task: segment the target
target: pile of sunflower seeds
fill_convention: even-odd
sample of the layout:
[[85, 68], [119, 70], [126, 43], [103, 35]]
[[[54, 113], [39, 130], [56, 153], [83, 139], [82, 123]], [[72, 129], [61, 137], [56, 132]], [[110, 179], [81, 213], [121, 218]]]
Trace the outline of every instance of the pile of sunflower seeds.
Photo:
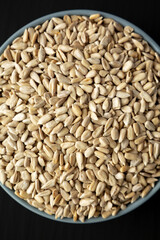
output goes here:
[[154, 186], [160, 175], [160, 85], [159, 81], [160, 75], [160, 57], [139, 34], [135, 33], [133, 28], [129, 26], [124, 27], [112, 19], [103, 17], [98, 14], [89, 16], [65, 15], [63, 19], [54, 17], [40, 25], [26, 29], [22, 36], [18, 37], [5, 49], [0, 58], [0, 181], [7, 187], [14, 190], [16, 195], [25, 200], [31, 205], [51, 215], [55, 213], [55, 218], [72, 218], [83, 222], [88, 218], [101, 216], [105, 218], [116, 215], [118, 211], [126, 208], [128, 203], [133, 203], [140, 197], [145, 197]]

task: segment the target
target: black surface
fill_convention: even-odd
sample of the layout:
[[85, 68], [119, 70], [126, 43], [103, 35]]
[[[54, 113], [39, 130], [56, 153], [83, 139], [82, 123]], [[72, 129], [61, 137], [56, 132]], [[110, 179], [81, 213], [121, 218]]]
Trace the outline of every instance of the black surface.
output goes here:
[[[12, 239], [19, 240], [37, 240], [77, 239], [75, 240], [84, 239], [110, 239], [108, 240], [117, 239], [137, 239], [156, 240], [160, 239], [159, 229], [160, 223], [159, 217], [160, 213], [160, 191], [155, 195], [145, 204], [127, 215], [111, 221], [98, 224], [82, 225], [65, 224], [49, 220], [39, 216], [25, 209], [12, 199], [0, 188], [0, 240], [8, 240]], [[158, 1], [122, 1], [111, 0], [109, 1], [94, 0], [90, 1], [79, 0], [72, 2], [68, 0], [65, 1], [61, 0], [49, 1], [45, 0], [39, 1], [30, 0], [22, 1], [11, 1], [7, 0], [0, 3], [0, 45], [12, 34], [21, 27], [33, 20], [44, 15], [58, 11], [70, 9], [91, 9], [105, 11], [117, 15], [130, 21], [144, 30], [160, 45], [160, 26]]]

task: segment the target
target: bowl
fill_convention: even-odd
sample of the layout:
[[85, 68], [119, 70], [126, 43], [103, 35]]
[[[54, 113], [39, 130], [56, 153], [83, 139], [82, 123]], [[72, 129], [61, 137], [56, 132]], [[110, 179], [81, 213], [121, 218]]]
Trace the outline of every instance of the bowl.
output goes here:
[[[126, 20], [117, 16], [110, 14], [105, 12], [92, 10], [82, 9], [79, 9], [75, 10], [69, 10], [57, 12], [44, 16], [33, 21], [29, 23], [15, 32], [12, 36], [8, 38], [0, 48], [0, 54], [2, 54], [5, 49], [14, 39], [23, 34], [24, 30], [27, 28], [36, 26], [53, 17], [62, 17], [65, 15], [79, 15], [88, 16], [92, 14], [98, 13], [107, 18], [111, 18], [118, 22], [122, 25], [124, 26], [128, 25], [135, 29], [134, 30], [134, 31], [141, 35], [159, 55], [160, 53], [160, 48], [158, 44], [149, 36], [142, 30], [138, 27]], [[83, 223], [82, 223], [78, 220], [79, 221], [74, 222], [73, 219], [66, 218], [62, 219], [55, 219], [54, 215], [50, 215], [35, 208], [30, 205], [25, 201], [14, 194], [14, 191], [9, 189], [5, 186], [0, 183], [0, 185], [7, 194], [24, 207], [33, 212], [39, 215], [49, 219], [67, 223], [73, 223], [77, 224], [79, 223], [83, 224], [94, 223], [102, 222], [111, 220], [117, 218], [126, 214], [134, 210], [140, 206], [148, 200], [159, 190], [160, 186], [160, 179], [156, 184], [154, 188], [148, 193], [146, 197], [142, 198], [140, 198], [133, 203], [128, 205], [126, 209], [124, 210], [119, 211], [117, 215], [115, 216], [111, 216], [105, 219], [101, 217], [94, 218], [88, 219]]]

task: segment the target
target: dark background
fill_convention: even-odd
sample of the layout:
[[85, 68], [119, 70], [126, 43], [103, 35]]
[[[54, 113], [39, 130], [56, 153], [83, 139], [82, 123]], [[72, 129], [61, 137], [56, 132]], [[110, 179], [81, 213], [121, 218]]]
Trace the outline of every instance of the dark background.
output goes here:
[[[87, 224], [77, 225], [60, 223], [43, 218], [25, 209], [12, 199], [0, 188], [0, 240], [8, 240], [12, 239], [19, 240], [52, 240], [63, 239], [67, 240], [72, 239], [85, 239], [89, 240], [95, 239], [114, 239], [125, 240], [134, 239], [139, 240], [143, 239], [150, 240], [156, 240], [160, 239], [160, 222], [159, 218], [160, 214], [160, 192], [156, 193], [148, 202], [134, 211], [120, 218], [107, 222], [96, 224]], [[103, 11], [117, 15], [128, 20], [144, 30], [147, 33], [160, 45], [160, 26], [158, 1], [153, 0], [147, 1], [135, 1], [97, 0], [93, 1], [81, 0], [69, 1], [71, 0], [58, 0], [52, 1], [45, 0], [37, 1], [39, 0], [12, 1], [6, 0], [1, 2], [0, 21], [0, 45], [12, 34], [24, 25], [44, 15], [63, 10], [72, 9], [90, 9]]]

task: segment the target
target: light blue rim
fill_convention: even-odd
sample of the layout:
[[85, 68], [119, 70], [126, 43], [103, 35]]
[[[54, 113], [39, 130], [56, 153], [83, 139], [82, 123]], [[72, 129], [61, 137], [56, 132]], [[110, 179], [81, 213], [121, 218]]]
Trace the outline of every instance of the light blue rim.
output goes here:
[[[15, 32], [12, 36], [8, 38], [0, 48], [0, 55], [2, 54], [5, 49], [14, 39], [23, 34], [24, 30], [29, 27], [33, 27], [42, 23], [48, 19], [50, 19], [53, 17], [62, 17], [65, 15], [79, 15], [88, 16], [92, 14], [99, 13], [104, 17], [111, 18], [118, 22], [122, 25], [124, 26], [129, 25], [134, 28], [135, 32], [139, 33], [150, 45], [159, 55], [160, 53], [160, 48], [159, 46], [151, 37], [138, 27], [126, 20], [114, 15], [100, 11], [83, 9], [79, 9], [75, 10], [69, 10], [57, 12], [44, 16], [33, 21], [29, 23]], [[111, 216], [106, 219], [101, 218], [103, 217], [93, 218], [88, 220], [88, 219], [83, 223], [79, 221], [75, 222], [71, 219], [63, 218], [65, 219], [55, 219], [54, 215], [49, 215], [31, 206], [25, 201], [16, 196], [13, 191], [9, 189], [0, 183], [1, 186], [4, 190], [6, 192], [16, 201], [24, 207], [33, 212], [39, 215], [49, 219], [54, 220], [61, 222], [69, 223], [82, 224], [87, 223], [95, 223], [102, 222], [114, 219], [124, 215], [132, 211], [144, 203], [148, 200], [159, 190], [160, 186], [160, 179], [155, 186], [149, 193], [145, 198], [140, 198], [132, 204], [128, 205], [126, 209], [124, 210], [119, 211], [119, 213], [115, 216]]]

